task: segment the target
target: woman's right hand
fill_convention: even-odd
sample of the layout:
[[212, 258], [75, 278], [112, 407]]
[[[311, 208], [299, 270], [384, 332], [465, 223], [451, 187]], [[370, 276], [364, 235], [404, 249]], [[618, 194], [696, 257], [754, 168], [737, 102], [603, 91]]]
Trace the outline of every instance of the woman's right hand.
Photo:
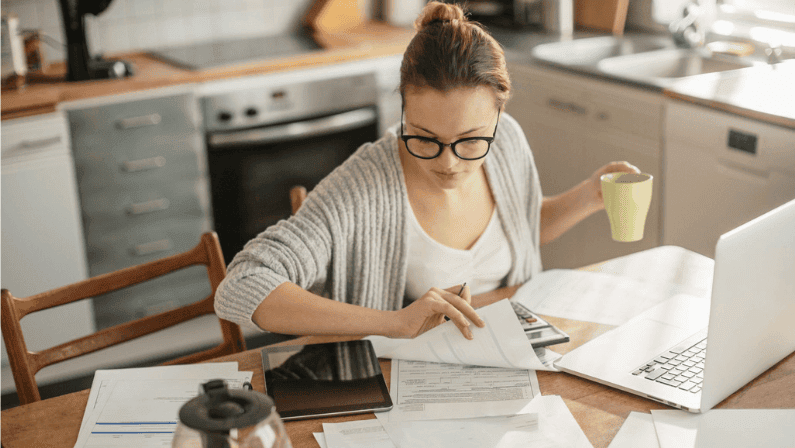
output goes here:
[[406, 338], [413, 338], [445, 322], [445, 317], [449, 317], [467, 339], [472, 339], [473, 335], [469, 327], [470, 321], [479, 327], [484, 327], [485, 323], [471, 306], [471, 297], [469, 288], [465, 286], [460, 296], [456, 293], [462, 289], [460, 285], [446, 289], [432, 288], [421, 297], [408, 306], [396, 312], [399, 323], [399, 337]]

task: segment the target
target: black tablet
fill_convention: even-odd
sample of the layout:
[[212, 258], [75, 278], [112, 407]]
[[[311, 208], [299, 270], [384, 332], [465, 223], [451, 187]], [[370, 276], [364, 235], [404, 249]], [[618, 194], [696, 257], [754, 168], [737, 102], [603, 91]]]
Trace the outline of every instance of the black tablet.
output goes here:
[[343, 342], [289, 346], [267, 347], [261, 350], [266, 392], [275, 402], [276, 409], [283, 420], [289, 420], [359, 413], [384, 411], [392, 408], [392, 401], [371, 342], [367, 340], [358, 340]]

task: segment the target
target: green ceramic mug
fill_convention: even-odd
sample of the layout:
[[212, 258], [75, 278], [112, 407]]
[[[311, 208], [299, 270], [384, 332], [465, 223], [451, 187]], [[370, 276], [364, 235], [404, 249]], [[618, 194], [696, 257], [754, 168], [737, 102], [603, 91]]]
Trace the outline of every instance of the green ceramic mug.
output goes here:
[[601, 186], [604, 203], [611, 229], [612, 237], [615, 241], [627, 242], [640, 241], [643, 237], [645, 222], [650, 206], [652, 195], [653, 176], [649, 174], [642, 174], [618, 172], [601, 175]]

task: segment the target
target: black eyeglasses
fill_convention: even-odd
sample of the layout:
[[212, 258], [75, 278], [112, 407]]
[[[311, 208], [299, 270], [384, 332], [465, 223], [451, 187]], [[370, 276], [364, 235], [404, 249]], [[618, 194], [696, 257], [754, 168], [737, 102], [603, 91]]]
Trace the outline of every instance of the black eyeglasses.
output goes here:
[[454, 154], [461, 159], [466, 160], [477, 160], [486, 156], [495, 137], [501, 110], [498, 111], [497, 123], [492, 137], [473, 137], [463, 138], [448, 144], [443, 143], [436, 139], [428, 137], [415, 135], [403, 135], [403, 106], [401, 109], [401, 124], [400, 137], [404, 142], [409, 153], [414, 156], [421, 159], [433, 159], [439, 156], [446, 146], [450, 146]]

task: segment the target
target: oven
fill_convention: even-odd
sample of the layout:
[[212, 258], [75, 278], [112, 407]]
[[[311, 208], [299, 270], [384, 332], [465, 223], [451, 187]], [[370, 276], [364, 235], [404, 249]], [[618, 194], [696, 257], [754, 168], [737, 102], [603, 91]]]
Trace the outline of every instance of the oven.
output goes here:
[[291, 214], [289, 191], [294, 185], [301, 185], [310, 190], [322, 179], [364, 143], [374, 141], [378, 136], [378, 94], [375, 73], [364, 73], [333, 78], [266, 86], [212, 95], [202, 98], [214, 225], [227, 263], [242, 249], [246, 242], [268, 227]]

